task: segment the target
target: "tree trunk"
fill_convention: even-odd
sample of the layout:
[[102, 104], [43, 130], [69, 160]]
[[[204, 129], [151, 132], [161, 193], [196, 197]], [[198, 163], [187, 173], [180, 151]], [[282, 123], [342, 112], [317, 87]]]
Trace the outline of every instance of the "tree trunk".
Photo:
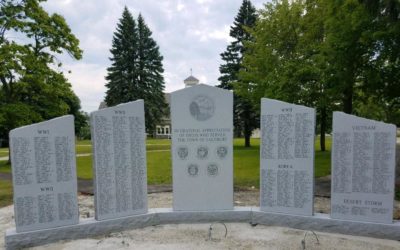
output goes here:
[[245, 138], [245, 147], [251, 147], [250, 138], [251, 136], [247, 134], [246, 134], [244, 138]]
[[325, 142], [326, 123], [327, 114], [326, 109], [326, 107], [323, 107], [322, 109], [321, 107], [320, 120], [320, 148], [322, 152], [326, 151]]
[[245, 147], [251, 147], [250, 139], [252, 132], [250, 127], [248, 123], [249, 123], [249, 121], [245, 121], [244, 124], [244, 133], [245, 143]]
[[344, 91], [343, 104], [343, 112], [348, 113], [346, 114], [351, 114], [352, 112], [353, 93], [353, 84], [349, 84], [348, 88]]

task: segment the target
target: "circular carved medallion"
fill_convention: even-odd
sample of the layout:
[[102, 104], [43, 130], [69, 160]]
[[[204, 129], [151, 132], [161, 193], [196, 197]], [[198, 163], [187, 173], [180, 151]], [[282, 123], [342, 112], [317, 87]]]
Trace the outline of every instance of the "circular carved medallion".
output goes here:
[[198, 175], [199, 171], [199, 169], [197, 165], [195, 164], [190, 164], [188, 167], [187, 171], [188, 171], [189, 176], [194, 177], [196, 177]]
[[218, 175], [218, 166], [214, 163], [210, 163], [212, 164], [209, 164], [207, 168], [207, 172], [209, 176], [214, 176]]
[[188, 154], [188, 147], [184, 146], [179, 147], [177, 149], [177, 153], [178, 155], [181, 160], [185, 160], [187, 158]]
[[218, 156], [218, 157], [222, 159], [226, 157], [228, 150], [226, 146], [220, 146], [218, 147], [217, 148], [216, 152]]
[[203, 121], [207, 120], [213, 116], [214, 114], [215, 108], [214, 101], [210, 98], [208, 96], [200, 95], [194, 98], [191, 102], [189, 107], [190, 113], [192, 117], [199, 121]]
[[208, 155], [208, 148], [205, 146], [201, 146], [197, 148], [197, 158], [200, 159], [206, 159]]

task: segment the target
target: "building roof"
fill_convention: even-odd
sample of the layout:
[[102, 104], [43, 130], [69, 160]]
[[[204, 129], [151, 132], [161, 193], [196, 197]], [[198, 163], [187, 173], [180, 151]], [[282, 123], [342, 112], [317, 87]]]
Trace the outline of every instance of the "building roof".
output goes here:
[[100, 110], [101, 109], [107, 108], [108, 107], [106, 103], [107, 102], [102, 101], [104, 102], [101, 102], [98, 109]]
[[192, 76], [190, 76], [184, 80], [184, 82], [191, 81], [197, 81], [198, 83], [199, 80], [191, 75]]
[[164, 97], [166, 104], [170, 105], [170, 99], [171, 101], [170, 93], [164, 93]]

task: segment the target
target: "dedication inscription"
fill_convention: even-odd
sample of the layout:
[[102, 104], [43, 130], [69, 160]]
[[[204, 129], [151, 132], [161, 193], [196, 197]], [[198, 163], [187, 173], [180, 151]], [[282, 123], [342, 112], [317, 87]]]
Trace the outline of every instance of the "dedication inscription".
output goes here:
[[91, 124], [94, 160], [93, 163], [94, 179], [96, 220], [101, 220], [143, 213], [147, 213], [147, 183], [146, 160], [145, 135], [144, 106], [143, 100], [121, 104], [114, 107], [99, 110], [91, 113]]
[[260, 154], [261, 158], [260, 177], [260, 210], [270, 212], [278, 212], [302, 215], [313, 215], [314, 157], [315, 109], [307, 107], [270, 99], [261, 98], [261, 143]]
[[24, 232], [34, 230], [77, 224], [79, 219], [77, 199], [77, 186], [75, 152], [74, 118], [72, 114], [47, 121], [31, 125], [18, 128], [10, 131], [10, 146], [13, 177], [14, 204], [16, 228], [17, 232]]
[[394, 125], [358, 117], [340, 112], [333, 112], [333, 119], [332, 166], [331, 211], [331, 218], [384, 223], [392, 223], [393, 219], [394, 186], [395, 168], [396, 126]]
[[233, 97], [232, 92], [201, 84], [173, 92], [171, 98], [172, 142], [173, 182], [173, 204], [174, 210], [224, 210], [233, 209], [233, 162], [232, 153], [233, 109]]

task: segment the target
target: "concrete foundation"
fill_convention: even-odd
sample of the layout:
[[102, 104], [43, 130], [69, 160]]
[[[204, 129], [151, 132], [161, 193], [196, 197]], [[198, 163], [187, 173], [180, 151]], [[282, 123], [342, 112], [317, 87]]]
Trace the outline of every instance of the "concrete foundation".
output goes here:
[[392, 224], [385, 224], [361, 222], [332, 219], [326, 214], [319, 214], [317, 213], [313, 216], [301, 216], [285, 214], [261, 212], [258, 207], [235, 207], [234, 210], [218, 211], [174, 211], [170, 208], [160, 208], [150, 209], [147, 214], [138, 215], [107, 220], [97, 221], [93, 218], [83, 219], [76, 225], [20, 233], [16, 233], [15, 229], [11, 229], [7, 230], [5, 238], [6, 249], [16, 249], [41, 245], [55, 242], [61, 240], [69, 240], [109, 234], [108, 233], [163, 224], [197, 223], [214, 222], [238, 222], [286, 227], [305, 230], [334, 233], [338, 233], [357, 236], [363, 236], [395, 240], [400, 240], [400, 221], [396, 221]]

